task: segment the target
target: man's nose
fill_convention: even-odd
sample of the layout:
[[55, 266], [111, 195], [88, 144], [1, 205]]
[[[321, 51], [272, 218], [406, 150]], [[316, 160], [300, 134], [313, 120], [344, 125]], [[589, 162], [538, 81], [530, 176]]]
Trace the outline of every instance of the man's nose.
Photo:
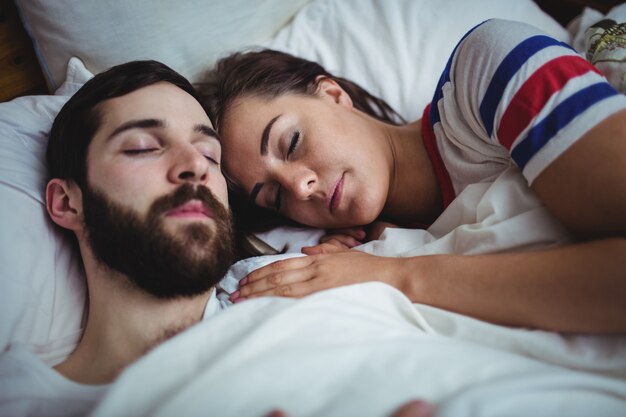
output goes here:
[[173, 162], [169, 172], [169, 180], [174, 183], [201, 183], [207, 181], [209, 174], [209, 163], [205, 156], [196, 148], [191, 145], [182, 145], [175, 150], [172, 158]]

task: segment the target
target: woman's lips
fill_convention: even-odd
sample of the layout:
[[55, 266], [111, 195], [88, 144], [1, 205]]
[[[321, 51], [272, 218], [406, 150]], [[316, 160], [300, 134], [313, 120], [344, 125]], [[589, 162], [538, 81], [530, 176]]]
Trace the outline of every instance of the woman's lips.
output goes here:
[[196, 200], [192, 200], [167, 212], [166, 216], [170, 217], [185, 218], [213, 218], [213, 213], [210, 208], [200, 201]]
[[344, 182], [344, 174], [340, 178], [335, 184], [328, 200], [327, 204], [330, 212], [332, 213], [339, 205], [341, 201], [342, 194]]

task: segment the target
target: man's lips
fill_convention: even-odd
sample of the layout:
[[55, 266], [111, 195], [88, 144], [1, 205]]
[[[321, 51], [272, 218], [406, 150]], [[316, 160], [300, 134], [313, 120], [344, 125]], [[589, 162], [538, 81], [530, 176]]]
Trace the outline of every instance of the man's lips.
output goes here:
[[338, 207], [341, 201], [342, 194], [344, 182], [344, 176], [343, 174], [337, 181], [333, 187], [332, 190], [327, 199], [327, 204], [328, 208], [331, 213]]
[[188, 218], [214, 218], [213, 212], [210, 207], [198, 200], [192, 200], [184, 204], [166, 212], [165, 214], [167, 217]]

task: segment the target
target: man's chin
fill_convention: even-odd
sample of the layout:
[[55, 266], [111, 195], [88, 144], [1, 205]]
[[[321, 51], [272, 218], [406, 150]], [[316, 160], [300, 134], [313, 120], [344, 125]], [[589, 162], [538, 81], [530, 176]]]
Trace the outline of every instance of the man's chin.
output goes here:
[[164, 227], [165, 232], [169, 235], [172, 240], [180, 243], [185, 250], [194, 250], [196, 249], [206, 251], [215, 233], [215, 224], [212, 220], [210, 222], [204, 221], [165, 222]]

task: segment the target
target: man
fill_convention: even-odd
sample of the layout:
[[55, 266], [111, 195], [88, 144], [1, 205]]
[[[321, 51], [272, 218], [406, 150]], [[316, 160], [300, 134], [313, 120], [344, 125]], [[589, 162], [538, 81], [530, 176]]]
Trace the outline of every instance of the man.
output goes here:
[[75, 235], [83, 261], [87, 280], [89, 309], [85, 332], [75, 351], [52, 370], [27, 351], [9, 352], [10, 367], [3, 367], [2, 374], [11, 376], [12, 384], [2, 400], [9, 414], [58, 415], [83, 415], [89, 410], [123, 369], [153, 347], [219, 309], [213, 288], [233, 261], [231, 224], [225, 179], [220, 171], [220, 143], [191, 83], [168, 67], [154, 61], [141, 61], [117, 66], [87, 82], [65, 105], [55, 120], [50, 135], [47, 156], [51, 178], [46, 187], [46, 205], [52, 221]]
[[[66, 104], [55, 119], [50, 135], [47, 158], [51, 178], [46, 186], [46, 206], [52, 221], [75, 235], [83, 262], [87, 281], [89, 304], [87, 324], [81, 340], [70, 356], [52, 369], [30, 352], [19, 348], [5, 353], [0, 360], [0, 379], [6, 381], [0, 393], [0, 415], [70, 416], [87, 414], [104, 395], [108, 387], [125, 368], [155, 346], [220, 309], [213, 289], [233, 261], [233, 235], [225, 179], [220, 170], [221, 150], [217, 135], [192, 86], [185, 78], [164, 65], [153, 61], [137, 61], [118, 66], [96, 76], [82, 87]], [[430, 415], [430, 405], [415, 400], [398, 409], [396, 417]], [[285, 415], [277, 410], [270, 415]]]

